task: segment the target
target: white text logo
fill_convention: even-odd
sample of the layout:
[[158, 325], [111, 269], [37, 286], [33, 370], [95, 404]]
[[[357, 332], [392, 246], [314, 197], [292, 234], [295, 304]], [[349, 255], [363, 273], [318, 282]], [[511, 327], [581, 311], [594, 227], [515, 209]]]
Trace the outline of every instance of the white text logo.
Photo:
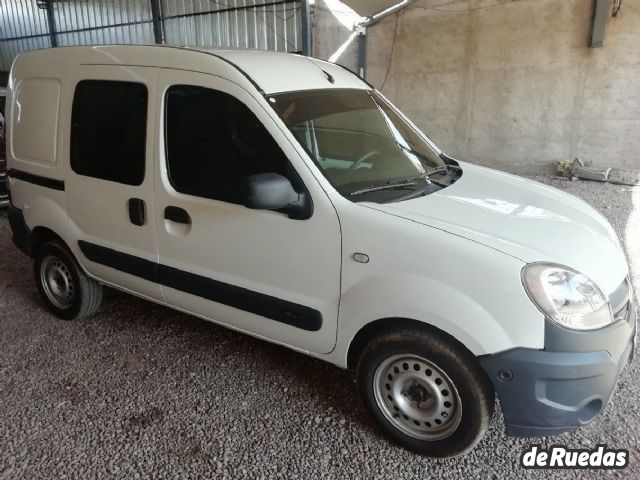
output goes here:
[[593, 449], [573, 449], [562, 446], [556, 445], [546, 449], [539, 445], [532, 445], [526, 450], [523, 453], [520, 460], [522, 468], [539, 469], [621, 469], [626, 467], [629, 462], [629, 454], [628, 450], [620, 449], [611, 449], [604, 445], [598, 445]]

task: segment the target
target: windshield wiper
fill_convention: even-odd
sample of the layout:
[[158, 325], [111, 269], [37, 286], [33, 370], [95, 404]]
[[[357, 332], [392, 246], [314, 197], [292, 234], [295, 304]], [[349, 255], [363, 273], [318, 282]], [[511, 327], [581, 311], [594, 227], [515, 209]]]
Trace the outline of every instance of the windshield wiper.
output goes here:
[[371, 192], [384, 190], [401, 189], [417, 186], [417, 180], [424, 178], [425, 177], [418, 177], [418, 178], [409, 180], [405, 180], [392, 182], [388, 182], [381, 184], [372, 185], [349, 193], [349, 196], [355, 196]]
[[445, 173], [450, 169], [456, 169], [461, 170], [462, 168], [456, 165], [452, 165], [446, 164], [445, 165], [439, 166], [425, 172], [424, 175], [428, 177], [432, 175], [441, 173]]
[[447, 173], [448, 169], [448, 166], [444, 165], [445, 166], [439, 166], [427, 171], [425, 171], [424, 175], [428, 177], [432, 175], [443, 173]]
[[[446, 173], [450, 168], [455, 169], [462, 170], [462, 168], [456, 165], [445, 164], [427, 171], [421, 175], [421, 178], [426, 178], [429, 182], [430, 178], [429, 179], [430, 175], [441, 173]], [[424, 161], [430, 162], [432, 161], [419, 152], [409, 147], [398, 142], [396, 142], [399, 148], [407, 152], [417, 156]]]
[[409, 153], [417, 156], [421, 159], [425, 161], [430, 162], [430, 160], [422, 154], [412, 148], [397, 141], [395, 141], [395, 142], [399, 148]]
[[[425, 181], [427, 185], [433, 183], [441, 187], [447, 186], [430, 178], [431, 175], [442, 173], [446, 173], [450, 168], [455, 169], [462, 170], [462, 168], [456, 165], [445, 164], [426, 171], [416, 178], [398, 181], [391, 181], [380, 184], [372, 185], [349, 193], [349, 196], [355, 196], [376, 191], [398, 189], [403, 189], [417, 186], [417, 182], [421, 180]], [[400, 145], [403, 149], [412, 150], [407, 147]], [[418, 152], [410, 152], [420, 155]]]

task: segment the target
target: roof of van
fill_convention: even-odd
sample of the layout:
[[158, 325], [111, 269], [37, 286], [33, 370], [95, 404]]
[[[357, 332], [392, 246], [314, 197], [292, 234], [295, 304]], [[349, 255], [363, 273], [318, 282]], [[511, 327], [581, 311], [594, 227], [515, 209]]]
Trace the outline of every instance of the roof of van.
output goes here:
[[336, 64], [296, 54], [267, 51], [232, 49], [206, 49], [199, 47], [178, 47], [153, 45], [107, 45], [52, 48], [25, 53], [18, 56], [12, 70], [27, 67], [27, 70], [41, 72], [49, 67], [54, 70], [67, 69], [82, 65], [124, 65], [169, 68], [216, 74], [238, 83], [251, 84], [265, 94], [323, 88], [347, 88], [368, 89], [372, 87], [350, 71]]

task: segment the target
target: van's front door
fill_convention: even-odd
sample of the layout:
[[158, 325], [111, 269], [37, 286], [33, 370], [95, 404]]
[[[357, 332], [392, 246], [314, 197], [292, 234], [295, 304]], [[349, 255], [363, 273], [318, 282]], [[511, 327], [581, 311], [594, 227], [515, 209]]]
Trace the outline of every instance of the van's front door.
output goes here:
[[154, 154], [156, 91], [157, 69], [122, 66], [82, 66], [76, 71], [75, 82], [69, 86], [68, 101], [73, 106], [67, 120], [70, 132], [65, 165], [65, 188], [69, 224], [72, 237], [70, 247], [87, 271], [100, 280], [156, 300], [162, 300], [161, 288], [156, 281], [154, 267], [158, 257], [155, 235], [156, 226], [153, 205], [153, 162]]
[[[158, 275], [166, 301], [175, 307], [246, 332], [300, 349], [315, 352], [330, 352], [335, 345], [340, 287], [340, 229], [336, 212], [293, 146], [264, 107], [248, 92], [234, 83], [215, 76], [163, 69], [159, 76], [163, 128], [159, 129], [160, 163], [155, 187], [157, 234], [159, 257]], [[309, 219], [295, 220], [280, 212], [248, 209], [243, 205], [242, 184], [248, 176], [260, 173], [277, 173], [290, 179], [297, 190], [307, 191], [313, 202], [313, 212]]]

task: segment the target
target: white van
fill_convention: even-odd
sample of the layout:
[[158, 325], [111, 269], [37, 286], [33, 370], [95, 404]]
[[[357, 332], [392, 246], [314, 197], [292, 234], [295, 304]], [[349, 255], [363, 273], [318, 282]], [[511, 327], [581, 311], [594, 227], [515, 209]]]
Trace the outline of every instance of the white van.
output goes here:
[[406, 448], [435, 457], [457, 456], [473, 448], [488, 427], [498, 394], [508, 435], [530, 436], [556, 434], [589, 422], [605, 408], [621, 371], [633, 354], [636, 316], [625, 257], [614, 231], [604, 218], [582, 201], [538, 183], [455, 160], [443, 153], [373, 87], [338, 65], [296, 55], [251, 51], [215, 51], [153, 46], [62, 47], [18, 56], [11, 71], [7, 113], [11, 204], [9, 214], [15, 244], [34, 259], [36, 281], [48, 309], [65, 320], [91, 315], [99, 306], [105, 284], [356, 371], [358, 390], [366, 409], [384, 432]]

